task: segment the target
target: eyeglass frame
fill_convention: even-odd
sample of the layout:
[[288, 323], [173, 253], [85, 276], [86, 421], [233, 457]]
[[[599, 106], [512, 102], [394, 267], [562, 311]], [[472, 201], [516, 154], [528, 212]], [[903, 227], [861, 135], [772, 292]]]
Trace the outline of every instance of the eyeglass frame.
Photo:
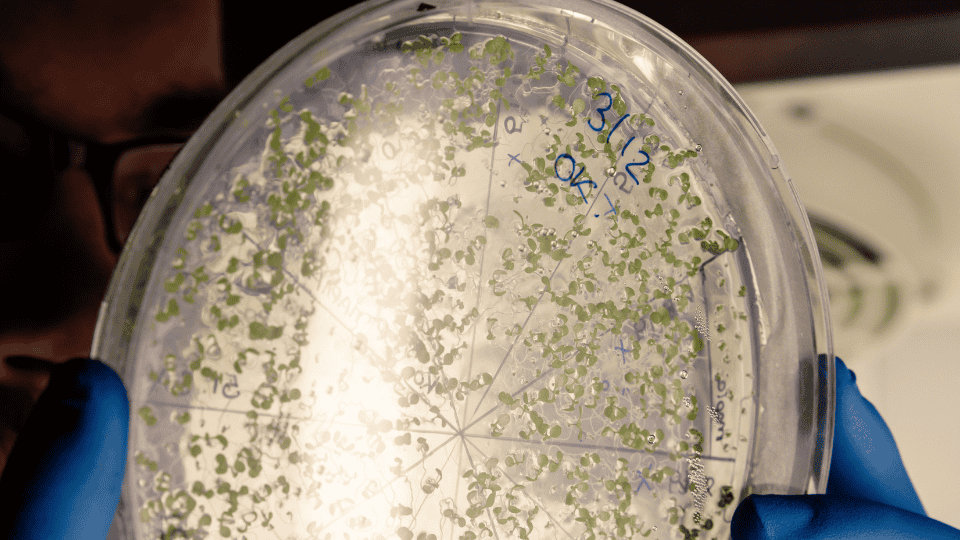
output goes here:
[[[157, 136], [143, 137], [119, 143], [105, 144], [82, 138], [72, 137], [51, 129], [50, 142], [54, 169], [57, 174], [72, 166], [78, 166], [87, 171], [93, 181], [96, 190], [101, 211], [105, 224], [105, 234], [108, 245], [115, 254], [120, 254], [124, 243], [120, 241], [116, 227], [115, 212], [114, 174], [120, 159], [126, 152], [143, 147], [167, 144], [185, 144], [190, 137], [174, 136]], [[179, 149], [170, 161], [179, 153]]]
[[[82, 137], [78, 137], [50, 127], [40, 120], [11, 108], [7, 105], [0, 103], [0, 116], [22, 129], [27, 135], [44, 136], [48, 139], [49, 166], [55, 178], [72, 166], [82, 167], [90, 176], [94, 185], [104, 223], [105, 238], [109, 248], [117, 255], [122, 251], [124, 243], [120, 241], [116, 228], [115, 211], [114, 175], [120, 159], [126, 152], [139, 148], [159, 145], [184, 144], [189, 140], [189, 136], [179, 136], [161, 135], [141, 137], [128, 141], [110, 144], [104, 144]], [[27, 141], [31, 148], [26, 153], [27, 159], [31, 156], [39, 156], [38, 140], [31, 138]], [[179, 154], [179, 149], [171, 160]]]

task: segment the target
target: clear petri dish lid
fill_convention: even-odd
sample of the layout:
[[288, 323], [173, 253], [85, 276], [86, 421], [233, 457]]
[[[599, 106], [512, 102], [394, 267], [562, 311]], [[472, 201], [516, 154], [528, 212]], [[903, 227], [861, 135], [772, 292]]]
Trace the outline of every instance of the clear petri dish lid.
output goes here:
[[174, 161], [133, 229], [101, 311], [92, 354], [117, 368], [128, 389], [132, 410], [127, 474], [116, 526], [122, 538], [284, 537], [430, 539], [656, 537], [728, 537], [733, 510], [750, 493], [824, 493], [830, 457], [834, 400], [832, 350], [825, 286], [810, 227], [774, 146], [729, 84], [691, 48], [648, 18], [612, 2], [392, 2], [362, 3], [298, 36], [247, 77], [213, 113]]

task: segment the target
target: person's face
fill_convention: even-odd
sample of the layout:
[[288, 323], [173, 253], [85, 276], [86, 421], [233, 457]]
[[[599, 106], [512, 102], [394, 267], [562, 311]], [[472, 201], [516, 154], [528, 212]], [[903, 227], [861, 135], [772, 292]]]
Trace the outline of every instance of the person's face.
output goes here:
[[[141, 1], [117, 0], [27, 0], [8, 7], [0, 25], [0, 65], [6, 71], [10, 84], [0, 96], [6, 103], [17, 103], [51, 127], [77, 137], [108, 144], [154, 135], [189, 136], [227, 93], [222, 56], [219, 0]], [[41, 226], [16, 242], [0, 244], [0, 277], [14, 290], [6, 295], [0, 315], [0, 428], [0, 472], [29, 411], [49, 380], [49, 369], [32, 370], [15, 367], [5, 359], [19, 354], [58, 362], [89, 355], [97, 313], [117, 257], [106, 245], [103, 222], [91, 179], [84, 169], [73, 166], [58, 177], [54, 190], [54, 198]], [[145, 174], [133, 174], [114, 188], [126, 223], [139, 211], [137, 194], [151, 189], [158, 172], [165, 168], [176, 149], [145, 155], [138, 166]]]

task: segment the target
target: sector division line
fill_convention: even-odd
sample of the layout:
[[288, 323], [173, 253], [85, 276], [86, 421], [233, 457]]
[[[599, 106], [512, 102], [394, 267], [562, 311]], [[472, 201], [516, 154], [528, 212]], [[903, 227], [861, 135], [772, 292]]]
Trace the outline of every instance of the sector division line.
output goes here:
[[[514, 398], [532, 385], [560, 368], [551, 368], [541, 373], [533, 379], [509, 395]], [[478, 416], [474, 416], [471, 420], [470, 424], [463, 428], [465, 431], [473, 426], [478, 422], [496, 410], [499, 405], [495, 404], [484, 412]], [[607, 330], [598, 336], [598, 340], [611, 332], [611, 330]]]
[[374, 493], [359, 503], [355, 504], [342, 514], [335, 519], [325, 524], [318, 530], [322, 531], [356, 511], [359, 508], [375, 498], [379, 495], [395, 482], [401, 479], [406, 478], [408, 473], [415, 468], [421, 465], [431, 456], [453, 440], [459, 437], [455, 434], [426, 454], [420, 459], [404, 470]]
[[[514, 392], [510, 397], [515, 397], [535, 383], [558, 369], [559, 368], [551, 368], [545, 372], [544, 372]], [[500, 406], [496, 404], [479, 416], [474, 416], [471, 421], [464, 429], [465, 431], [475, 425], [498, 408]]]
[[[492, 191], [494, 170], [495, 156], [498, 145], [497, 141], [500, 122], [501, 101], [497, 102], [497, 115], [494, 127], [490, 160], [488, 181], [487, 194], [484, 212], [484, 218], [489, 215], [491, 195]], [[479, 317], [473, 323], [473, 332], [470, 350], [470, 355], [467, 368], [467, 380], [471, 380], [473, 373], [472, 369], [475, 351]], [[479, 280], [481, 286], [477, 286], [477, 293], [475, 306], [479, 309], [483, 290], [483, 273], [486, 250], [486, 244], [480, 254], [480, 267], [478, 272]], [[464, 415], [463, 422], [467, 423], [467, 407], [463, 408]], [[480, 400], [482, 403], [483, 395]]]
[[[644, 454], [656, 456], [670, 456], [672, 452], [661, 450], [646, 451], [624, 446], [614, 446], [595, 444], [567, 442], [562, 441], [550, 440], [548, 444], [560, 447], [588, 450], [601, 450], [608, 451], [612, 453], [631, 454]], [[463, 436], [468, 439], [479, 439], [499, 441], [504, 441], [529, 444], [533, 441], [511, 437], [495, 437], [488, 435], [466, 434]], [[710, 456], [712, 455], [701, 454], [700, 459], [722, 462], [734, 462], [736, 458]], [[684, 456], [696, 455], [694, 452], [679, 452], [679, 455]]]
[[[491, 524], [491, 529], [496, 539], [499, 540], [499, 536], [497, 528], [492, 526], [495, 520], [494, 519], [489, 508], [486, 508], [486, 513]], [[464, 442], [463, 447], [466, 453], [472, 469], [476, 470], [476, 465], [468, 447]], [[463, 439], [462, 433], [461, 438]]]
[[[463, 460], [466, 446], [463, 442], [462, 431], [461, 432], [461, 444], [458, 450], [457, 465], [457, 469], [458, 473], [463, 470]], [[453, 501], [459, 501], [459, 492], [463, 483], [459, 481], [455, 483]], [[450, 537], [453, 538], [453, 530], [454, 524], [452, 520], [450, 522]]]
[[[215, 412], [238, 414], [246, 415], [248, 411], [244, 411], [194, 405], [172, 403], [168, 402], [151, 399], [143, 402], [149, 404], [159, 407], [165, 407], [173, 409], [180, 409], [201, 410]], [[281, 418], [285, 417], [300, 421], [310, 420], [310, 417], [303, 418], [290, 416], [289, 413], [272, 414], [270, 413], [258, 413], [258, 417], [261, 416], [271, 418]]]
[[[414, 389], [412, 387], [407, 381], [402, 381], [405, 386], [417, 395], [426, 403], [437, 408], [437, 411], [433, 413], [446, 424], [456, 428], [456, 432], [460, 430], [459, 423], [459, 418], [457, 417], [456, 410], [453, 403], [454, 400], [451, 400], [450, 406], [454, 411], [454, 416], [455, 422], [452, 422], [439, 412], [439, 406], [434, 405], [421, 393]], [[445, 434], [451, 432], [441, 432]], [[413, 430], [405, 430], [409, 432]]]
[[[143, 402], [158, 407], [163, 407], [171, 409], [182, 409], [197, 410], [234, 414], [246, 415], [248, 411], [227, 409], [195, 405], [181, 404], [150, 399]], [[262, 417], [292, 420], [300, 422], [314, 420], [314, 417], [296, 417], [289, 413], [281, 413], [277, 414], [264, 412], [259, 412], [257, 417]], [[445, 431], [405, 427], [402, 431], [414, 434], [447, 435], [451, 435], [455, 436], [459, 431]], [[357, 428], [364, 428], [368, 426], [356, 423], [331, 421], [325, 426], [337, 426]], [[441, 419], [445, 420], [442, 416]]]
[[[471, 415], [475, 415], [477, 411], [496, 381], [505, 364], [517, 342], [521, 339], [521, 335], [535, 312], [546, 292], [545, 289], [537, 299], [537, 302], [529, 312], [515, 339], [504, 355], [495, 373], [491, 382], [486, 388]], [[560, 260], [551, 273], [549, 279], [552, 280], [560, 265], [564, 264], [564, 260]], [[598, 198], [594, 198], [587, 210], [587, 215], [589, 215]], [[602, 192], [603, 188], [610, 179], [608, 177], [598, 190], [598, 194]]]
[[[566, 535], [572, 540], [573, 540], [573, 536], [563, 527], [561, 527], [557, 519], [547, 510], [545, 505], [540, 500], [536, 500], [537, 504], [548, 518], [559, 530], [563, 530]], [[521, 484], [516, 481], [502, 468], [498, 465], [497, 467], [510, 482], [517, 486], [524, 486], [527, 484]], [[482, 455], [487, 455], [479, 448], [471, 441], [467, 441]], [[531, 498], [533, 497], [528, 494]]]
[[[312, 299], [315, 304], [319, 306], [325, 311], [345, 330], [353, 337], [356, 337], [355, 332], [346, 325], [336, 314], [314, 295], [312, 291], [306, 287], [285, 267], [283, 272], [288, 275], [292, 281]], [[432, 403], [425, 395], [407, 385], [420, 399], [427, 403]], [[379, 357], [375, 351], [370, 350], [369, 352], [380, 364], [384, 363], [383, 359]], [[438, 413], [438, 417], [452, 426], [458, 425], [458, 423], [451, 422]], [[243, 232], [244, 236], [259, 249], [261, 249], [259, 245]]]
[[[429, 497], [424, 497], [424, 498], [413, 517], [414, 520], [416, 520], [418, 516], [424, 505]], [[445, 470], [450, 460], [453, 456], [453, 452], [449, 453], [447, 458], [441, 466], [440, 471]], [[456, 482], [455, 485], [459, 486], [460, 482]], [[461, 440], [461, 446], [463, 443]]]

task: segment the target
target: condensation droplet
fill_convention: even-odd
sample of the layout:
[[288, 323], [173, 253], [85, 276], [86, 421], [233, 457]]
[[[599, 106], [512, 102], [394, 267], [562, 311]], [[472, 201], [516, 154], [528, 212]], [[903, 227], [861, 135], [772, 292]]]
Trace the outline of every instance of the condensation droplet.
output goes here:
[[679, 95], [683, 95], [683, 90], [679, 90], [678, 93]]
[[702, 145], [698, 144], [695, 147], [695, 151], [699, 153], [700, 152], [702, 151]]
[[616, 173], [616, 169], [613, 167], [608, 167], [605, 171], [606, 176], [611, 177], [613, 177]]
[[652, 532], [653, 530], [654, 532], [658, 530], [657, 526], [653, 526], [652, 528]]
[[656, 436], [652, 435], [651, 435], [647, 437], [647, 442], [651, 444], [653, 444], [657, 441]]
[[502, 179], [500, 183], [501, 187], [505, 187], [506, 186], [506, 182], [507, 181], [503, 180]]
[[681, 370], [679, 374], [680, 378], [682, 379], [686, 379], [688, 376], [688, 371], [686, 370]]
[[[690, 397], [684, 397], [683, 402], [685, 407], [689, 409], [693, 407]], [[689, 433], [687, 433], [687, 438], [689, 438]]]

